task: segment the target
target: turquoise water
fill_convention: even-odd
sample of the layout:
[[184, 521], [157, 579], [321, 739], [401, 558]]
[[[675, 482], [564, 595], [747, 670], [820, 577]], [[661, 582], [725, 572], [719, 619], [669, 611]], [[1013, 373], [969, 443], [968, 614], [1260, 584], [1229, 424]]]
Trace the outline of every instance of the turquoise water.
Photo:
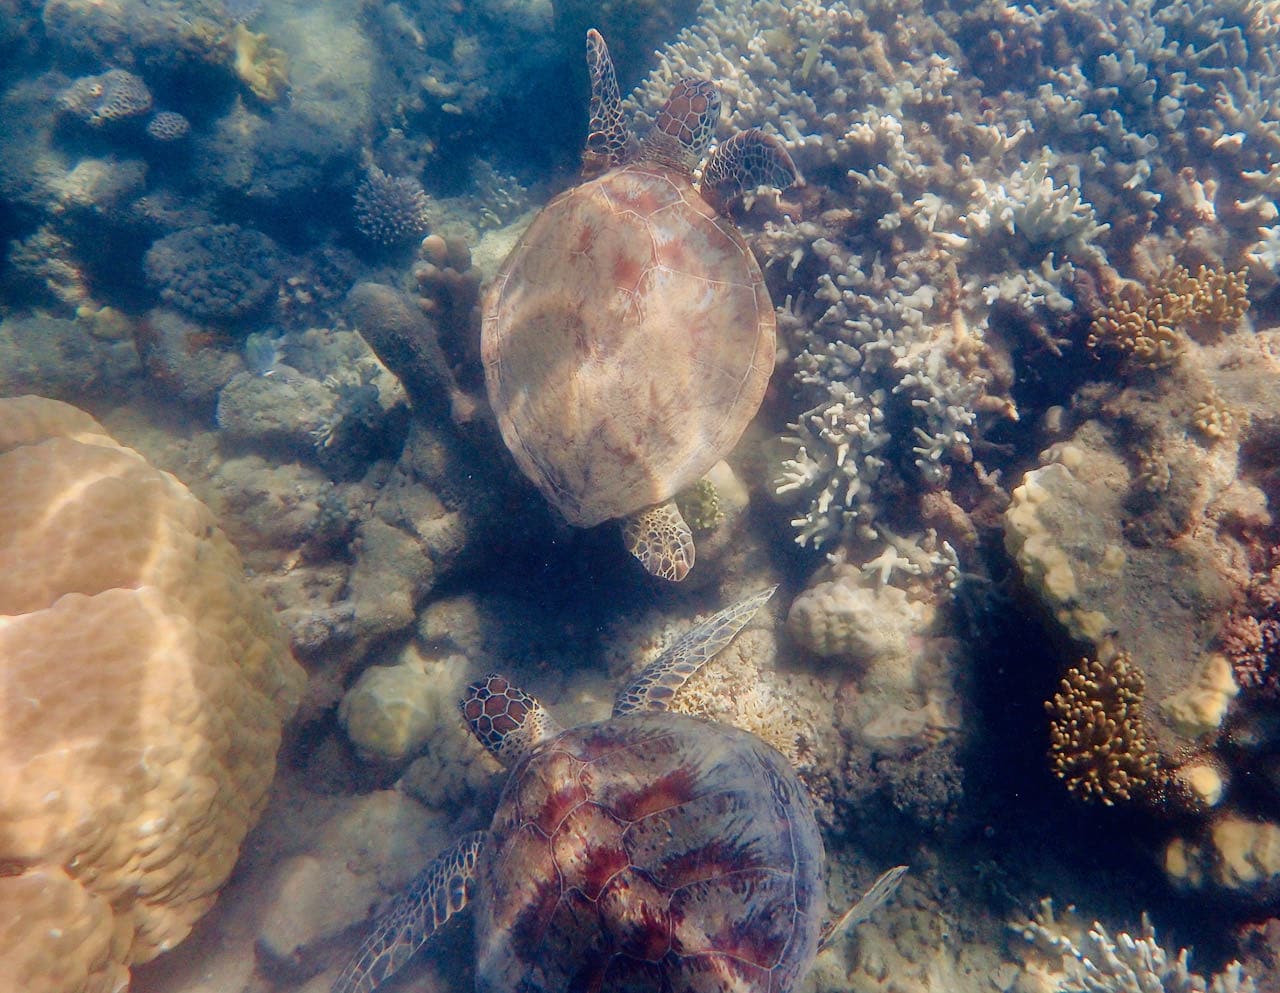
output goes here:
[[[609, 719], [615, 694], [701, 622], [759, 590], [779, 588], [733, 641], [673, 691], [672, 709], [747, 731], [781, 753], [806, 793], [822, 847], [823, 910], [763, 894], [740, 821], [701, 813], [717, 851], [685, 857], [726, 889], [668, 884], [637, 849], [647, 821], [588, 791], [564, 809], [605, 813], [517, 857], [482, 835], [466, 908], [379, 989], [537, 988], [538, 975], [580, 961], [571, 989], [619, 988], [619, 969], [673, 975], [685, 967], [769, 971], [764, 935], [782, 919], [812, 938], [894, 865], [910, 866], [899, 890], [800, 969], [796, 989], [870, 991], [1280, 990], [1280, 329], [1280, 22], [1273, 2], [628, 3], [12, 0], [0, 6], [0, 619], [0, 991], [327, 991], [399, 892], [462, 836], [501, 823], [525, 767], [472, 738], [457, 706], [472, 681], [503, 672], [565, 727]], [[669, 859], [699, 810], [655, 746], [634, 746], [672, 823]], [[496, 867], [527, 870], [539, 903], [505, 933], [495, 922]], [[648, 952], [571, 947], [599, 931], [644, 936]], [[530, 985], [495, 978], [486, 950], [509, 944]], [[716, 83], [718, 116], [678, 96], [687, 77]], [[618, 923], [650, 890], [661, 923]], [[611, 52], [616, 94], [586, 33], [594, 27]], [[573, 880], [582, 865], [609, 880], [589, 898]], [[711, 937], [697, 937], [692, 907], [709, 908]]]

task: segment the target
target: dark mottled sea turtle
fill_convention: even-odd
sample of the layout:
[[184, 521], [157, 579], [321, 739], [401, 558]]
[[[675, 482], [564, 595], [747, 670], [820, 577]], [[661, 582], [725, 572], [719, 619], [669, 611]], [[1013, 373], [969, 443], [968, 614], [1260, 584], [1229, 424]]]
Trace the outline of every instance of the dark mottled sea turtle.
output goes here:
[[739, 195], [765, 184], [785, 189], [798, 179], [794, 165], [780, 141], [755, 129], [737, 134], [714, 150], [695, 189], [692, 173], [709, 144], [719, 116], [720, 96], [713, 83], [692, 78], [680, 81], [643, 142], [636, 143], [625, 125], [616, 79], [604, 39], [593, 29], [587, 36], [592, 92], [584, 175], [606, 172], [558, 196], [535, 218], [505, 261], [483, 304], [482, 351], [488, 394], [503, 437], [521, 469], [572, 525], [587, 527], [622, 517], [627, 546], [652, 575], [681, 580], [694, 562], [693, 536], [670, 498], [703, 476], [732, 449], [759, 406], [774, 365], [776, 317], [758, 264], [737, 229], [719, 210]]
[[472, 901], [476, 902], [476, 987], [484, 993], [788, 993], [805, 974], [822, 942], [845, 926], [866, 917], [891, 895], [905, 868], [890, 869], [839, 922], [824, 929], [823, 845], [807, 793], [783, 756], [748, 732], [667, 711], [672, 696], [687, 679], [730, 641], [772, 594], [771, 588], [724, 610], [682, 636], [617, 696], [611, 719], [565, 730], [531, 697], [497, 674], [469, 686], [461, 710], [474, 735], [511, 770], [489, 830], [466, 835], [425, 869], [378, 922], [333, 987], [333, 993], [370, 993], [399, 969], [446, 920]]

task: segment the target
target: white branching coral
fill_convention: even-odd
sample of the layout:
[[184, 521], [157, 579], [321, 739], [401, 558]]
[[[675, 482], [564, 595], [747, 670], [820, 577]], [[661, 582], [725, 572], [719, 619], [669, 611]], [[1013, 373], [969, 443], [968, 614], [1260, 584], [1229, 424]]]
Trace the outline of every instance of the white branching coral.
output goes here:
[[978, 194], [972, 207], [960, 220], [967, 234], [976, 237], [988, 236], [998, 232], [1020, 239], [1030, 248], [1070, 256], [1082, 261], [1101, 262], [1105, 257], [1095, 241], [1110, 225], [1098, 223], [1093, 207], [1082, 198], [1077, 181], [1064, 185], [1056, 184], [1049, 170], [1054, 157], [1043, 150], [1035, 160], [1023, 163], [1002, 182], [993, 185], [982, 179], [975, 180]]
[[1056, 916], [1051, 900], [1044, 899], [1031, 920], [1011, 925], [1050, 960], [1049, 970], [1055, 993], [1257, 993], [1258, 987], [1239, 962], [1231, 962], [1220, 972], [1207, 979], [1190, 970], [1190, 950], [1183, 948], [1172, 956], [1158, 942], [1151, 922], [1144, 913], [1141, 930], [1136, 937], [1121, 931], [1113, 937], [1103, 925], [1095, 921], [1087, 930], [1075, 923], [1071, 907], [1063, 919]]

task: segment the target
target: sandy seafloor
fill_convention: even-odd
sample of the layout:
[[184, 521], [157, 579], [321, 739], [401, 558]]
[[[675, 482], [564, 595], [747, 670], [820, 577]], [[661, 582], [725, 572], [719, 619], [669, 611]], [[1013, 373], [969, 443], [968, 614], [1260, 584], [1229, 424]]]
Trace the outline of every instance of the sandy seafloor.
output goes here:
[[[889, 865], [911, 866], [892, 902], [818, 958], [802, 990], [900, 993], [1280, 992], [1280, 7], [1273, 0], [625, 3], [408, 0], [0, 0], [0, 398], [37, 395], [81, 407], [100, 429], [59, 408], [0, 400], [0, 617], [0, 993], [277, 993], [327, 990], [377, 909], [462, 832], [487, 826], [504, 776], [463, 727], [454, 705], [467, 681], [502, 670], [568, 723], [604, 719], [618, 685], [696, 621], [764, 586], [780, 589], [739, 638], [677, 697], [677, 708], [756, 732], [791, 761], [816, 802], [834, 917]], [[678, 498], [699, 553], [681, 584], [650, 578], [624, 550], [616, 522], [573, 529], [526, 479], [504, 446], [484, 388], [479, 342], [483, 292], [537, 210], [577, 181], [589, 99], [582, 37], [594, 25], [611, 43], [628, 121], [641, 136], [679, 77], [716, 80], [725, 101], [716, 141], [755, 125], [784, 142], [804, 183], [750, 191], [728, 211], [761, 265], [777, 318], [777, 363], [760, 411], [724, 462]], [[472, 929], [464, 915], [384, 988], [418, 992], [472, 987]], [[643, 437], [648, 410], [615, 413]]]

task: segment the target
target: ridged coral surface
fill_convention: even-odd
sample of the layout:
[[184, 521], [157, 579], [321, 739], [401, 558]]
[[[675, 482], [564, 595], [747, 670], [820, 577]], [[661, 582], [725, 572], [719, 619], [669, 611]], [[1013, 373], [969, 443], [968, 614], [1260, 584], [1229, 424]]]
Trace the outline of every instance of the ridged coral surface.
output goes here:
[[241, 560], [204, 505], [173, 477], [152, 467], [138, 453], [116, 444], [92, 418], [73, 407], [38, 397], [0, 400], [0, 478], [6, 509], [0, 520], [0, 863], [0, 986], [32, 993], [123, 989], [131, 966], [177, 944], [211, 905], [237, 858], [241, 842], [264, 806], [284, 722], [296, 708], [303, 678], [263, 601], [245, 585]]

